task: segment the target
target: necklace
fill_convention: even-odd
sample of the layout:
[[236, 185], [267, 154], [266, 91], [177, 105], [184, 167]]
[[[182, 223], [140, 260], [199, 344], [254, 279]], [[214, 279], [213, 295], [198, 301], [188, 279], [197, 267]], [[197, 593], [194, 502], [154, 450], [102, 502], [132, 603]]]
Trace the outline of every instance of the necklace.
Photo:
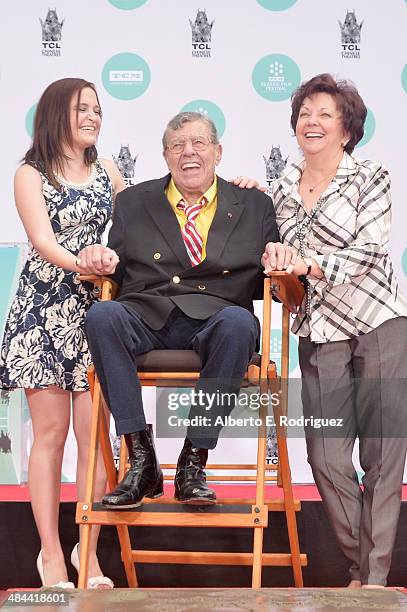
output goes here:
[[[310, 231], [316, 216], [327, 198], [325, 197], [318, 200], [310, 215], [305, 214], [301, 222], [299, 216], [300, 206], [298, 202], [296, 204], [295, 218], [296, 222], [296, 235], [300, 246], [299, 250], [301, 258], [306, 257], [304, 242], [305, 235]], [[308, 281], [306, 281], [306, 294], [305, 313], [308, 318], [310, 315], [310, 308], [311, 296], [310, 285]]]
[[305, 234], [311, 229], [314, 220], [320, 209], [323, 200], [320, 199], [312, 211], [310, 215], [305, 214], [302, 221], [299, 220], [299, 212], [300, 206], [297, 202], [296, 207], [296, 231], [300, 244], [300, 250], [303, 250], [303, 242]]
[[87, 178], [84, 182], [80, 183], [75, 183], [67, 180], [58, 174], [54, 173], [56, 178], [60, 184], [67, 188], [78, 189], [84, 189], [90, 187], [94, 181], [97, 175], [97, 169], [96, 164], [92, 164], [90, 171]]
[[319, 181], [313, 185], [307, 187], [309, 193], [313, 193], [316, 187], [325, 181], [329, 180], [330, 183], [332, 179], [335, 175], [336, 174], [336, 170], [334, 174], [330, 173], [330, 174], [324, 177]]

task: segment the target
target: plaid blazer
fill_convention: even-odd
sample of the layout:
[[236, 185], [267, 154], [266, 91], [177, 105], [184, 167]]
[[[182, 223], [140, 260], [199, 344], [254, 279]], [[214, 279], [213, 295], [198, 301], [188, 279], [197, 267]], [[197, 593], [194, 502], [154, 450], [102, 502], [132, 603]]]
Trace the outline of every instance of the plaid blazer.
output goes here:
[[[345, 152], [334, 179], [321, 197], [321, 207], [303, 241], [306, 256], [312, 256], [324, 273], [322, 280], [309, 276], [310, 290], [310, 312], [308, 317], [305, 312], [305, 298], [291, 330], [300, 336], [310, 336], [311, 341], [321, 343], [346, 339], [371, 331], [387, 320], [400, 316], [407, 316], [407, 302], [400, 292], [387, 249], [391, 219], [390, 179], [387, 170], [378, 163], [366, 160], [358, 160]], [[301, 222], [306, 214], [298, 190], [298, 186], [305, 160], [289, 165], [280, 178], [275, 180], [271, 189], [281, 241], [299, 249], [300, 244], [296, 232], [296, 208]]]

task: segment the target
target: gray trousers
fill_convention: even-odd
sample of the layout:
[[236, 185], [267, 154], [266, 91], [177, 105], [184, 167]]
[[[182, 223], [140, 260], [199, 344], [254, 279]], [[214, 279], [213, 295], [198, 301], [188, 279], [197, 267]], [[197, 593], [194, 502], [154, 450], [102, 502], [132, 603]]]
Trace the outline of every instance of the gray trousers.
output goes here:
[[[302, 375], [302, 396], [304, 417], [342, 419], [342, 427], [324, 427], [314, 431], [309, 427], [306, 432], [308, 459], [319, 491], [342, 550], [351, 563], [350, 570], [351, 579], [361, 580], [362, 584], [376, 584], [385, 585], [390, 567], [400, 509], [402, 480], [407, 446], [406, 430], [407, 426], [407, 317], [398, 317], [384, 323], [371, 332], [347, 340], [321, 344], [312, 343], [308, 338], [300, 338], [299, 347], [300, 364]], [[364, 471], [362, 491], [352, 460], [352, 453], [356, 437], [359, 437], [360, 463]]]

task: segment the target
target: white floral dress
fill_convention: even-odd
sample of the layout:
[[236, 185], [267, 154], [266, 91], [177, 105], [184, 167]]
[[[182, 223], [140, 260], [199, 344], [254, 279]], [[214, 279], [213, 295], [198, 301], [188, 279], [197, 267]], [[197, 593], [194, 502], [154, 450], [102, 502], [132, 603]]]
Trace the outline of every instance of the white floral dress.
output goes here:
[[[0, 356], [0, 388], [6, 389], [21, 388], [45, 388], [50, 385], [73, 391], [88, 390], [86, 371], [91, 361], [83, 325], [88, 310], [95, 300], [92, 284], [78, 282], [75, 273], [60, 268], [44, 260], [35, 249], [31, 247], [27, 261], [20, 276], [18, 288], [7, 319]], [[86, 184], [74, 185], [63, 182], [61, 192], [51, 185], [47, 177], [42, 174], [43, 193], [54, 233], [59, 244], [76, 255], [85, 246], [101, 242], [101, 238], [112, 213], [112, 187], [109, 177], [100, 163], [96, 162], [92, 168], [91, 176]]]

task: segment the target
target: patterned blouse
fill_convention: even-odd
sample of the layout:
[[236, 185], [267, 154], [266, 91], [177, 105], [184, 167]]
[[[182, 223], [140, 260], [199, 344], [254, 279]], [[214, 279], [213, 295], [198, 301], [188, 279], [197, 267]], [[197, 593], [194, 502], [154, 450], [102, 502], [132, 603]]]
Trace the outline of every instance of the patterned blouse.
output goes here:
[[[400, 292], [387, 249], [391, 218], [390, 178], [386, 169], [377, 162], [356, 159], [345, 152], [334, 179], [322, 195], [318, 204], [318, 212], [307, 229], [303, 240], [304, 256], [313, 257], [325, 275], [321, 280], [309, 275], [310, 307], [307, 317], [305, 298], [291, 330], [300, 336], [310, 336], [311, 341], [321, 343], [348, 339], [371, 331], [387, 320], [401, 316], [407, 316], [407, 302]], [[301, 225], [307, 215], [298, 191], [299, 182], [305, 161], [290, 165], [272, 185], [272, 194], [281, 241], [301, 250], [297, 232], [297, 221]]]
[[[0, 353], [0, 389], [29, 388], [45, 388], [52, 385], [71, 391], [83, 391], [88, 389], [87, 369], [91, 363], [91, 359], [84, 330], [85, 316], [96, 299], [92, 284], [78, 281], [76, 273], [61, 268], [43, 259], [36, 249], [31, 247], [27, 261], [20, 275], [17, 292], [10, 309], [5, 328], [3, 341]], [[62, 190], [56, 189], [45, 175], [41, 173], [43, 195], [50, 220], [57, 242], [75, 255], [84, 247], [101, 242], [102, 235], [112, 213], [112, 185], [108, 175], [98, 160], [94, 165], [89, 180], [81, 185], [69, 184], [61, 180]]]

